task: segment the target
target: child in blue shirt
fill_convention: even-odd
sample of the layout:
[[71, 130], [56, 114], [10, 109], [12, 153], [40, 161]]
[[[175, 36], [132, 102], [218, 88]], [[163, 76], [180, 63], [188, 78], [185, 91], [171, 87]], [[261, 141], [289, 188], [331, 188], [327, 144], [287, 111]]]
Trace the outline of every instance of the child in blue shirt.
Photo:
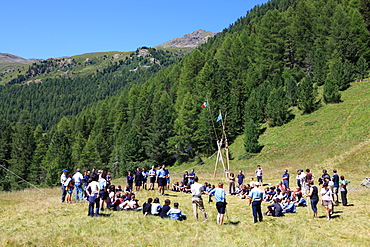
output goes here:
[[178, 208], [179, 204], [178, 203], [174, 203], [174, 207], [170, 209], [167, 213], [168, 216], [170, 216], [170, 219], [173, 220], [180, 220], [178, 221], [186, 220], [186, 215], [179, 209]]
[[296, 206], [294, 202], [291, 202], [290, 198], [288, 198], [286, 199], [286, 203], [283, 207], [283, 213], [295, 213], [296, 211]]

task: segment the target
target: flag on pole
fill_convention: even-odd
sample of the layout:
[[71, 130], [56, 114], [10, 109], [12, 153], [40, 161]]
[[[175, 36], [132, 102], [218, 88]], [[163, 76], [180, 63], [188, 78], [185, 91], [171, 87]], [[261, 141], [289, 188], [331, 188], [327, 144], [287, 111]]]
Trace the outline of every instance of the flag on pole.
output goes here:
[[222, 120], [222, 116], [221, 113], [220, 113], [216, 120], [216, 122], [220, 122], [218, 121]]
[[208, 103], [206, 102], [204, 102], [201, 107], [204, 108], [208, 107]]

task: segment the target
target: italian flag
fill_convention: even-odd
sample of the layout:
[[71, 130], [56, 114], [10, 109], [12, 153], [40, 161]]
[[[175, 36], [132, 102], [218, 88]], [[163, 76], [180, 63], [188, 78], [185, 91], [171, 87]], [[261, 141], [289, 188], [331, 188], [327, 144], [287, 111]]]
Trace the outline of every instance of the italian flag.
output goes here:
[[204, 102], [201, 107], [204, 108], [208, 107], [208, 103], [206, 102]]

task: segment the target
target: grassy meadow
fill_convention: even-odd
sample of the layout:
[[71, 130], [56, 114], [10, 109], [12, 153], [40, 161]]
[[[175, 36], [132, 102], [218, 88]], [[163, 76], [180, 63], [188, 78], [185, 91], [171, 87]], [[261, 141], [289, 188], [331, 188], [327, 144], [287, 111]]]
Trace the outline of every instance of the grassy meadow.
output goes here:
[[[352, 182], [349, 185], [348, 201], [352, 206], [336, 206], [333, 220], [326, 221], [324, 206], [318, 205], [318, 218], [313, 220], [311, 208], [307, 207], [298, 208], [296, 213], [280, 218], [265, 217], [263, 222], [254, 224], [250, 206], [246, 201], [233, 196], [228, 196], [227, 212], [224, 226], [217, 226], [215, 202], [208, 203], [208, 198], [204, 197], [205, 205], [209, 221], [195, 220], [193, 216], [190, 194], [167, 191], [167, 196], [158, 196], [156, 191], [139, 191], [136, 196], [142, 204], [149, 197], [159, 197], [162, 205], [167, 198], [171, 200], [171, 206], [175, 202], [179, 202], [180, 208], [188, 217], [188, 221], [180, 222], [152, 217], [143, 217], [142, 212], [124, 212], [104, 211], [105, 217], [92, 218], [87, 216], [87, 202], [67, 204], [60, 203], [61, 188], [31, 189], [8, 193], [0, 192], [0, 246], [144, 246], [370, 246], [370, 208], [368, 204], [370, 189], [359, 186], [364, 177], [370, 177], [370, 136], [369, 132], [370, 98], [370, 81], [354, 82], [348, 90], [342, 93], [343, 103], [322, 106], [319, 110], [309, 115], [296, 114], [294, 119], [284, 126], [266, 129], [260, 137], [260, 143], [264, 146], [261, 153], [252, 157], [247, 157], [243, 151], [242, 137], [238, 138], [230, 147], [231, 157], [230, 170], [235, 173], [240, 169], [244, 171], [247, 183], [254, 174], [254, 170], [259, 163], [264, 170], [264, 183], [276, 184], [280, 179], [284, 169], [288, 169], [291, 176], [290, 182], [294, 188], [296, 170], [310, 168], [317, 177], [321, 176], [321, 169], [327, 169], [332, 176], [332, 169], [337, 169], [339, 175], [343, 175]], [[200, 166], [197, 162], [171, 167], [171, 182], [180, 181], [184, 171], [194, 167], [201, 183], [208, 182], [215, 184], [221, 181], [227, 184], [221, 163], [217, 166], [217, 178], [213, 178], [215, 156], [207, 160], [204, 156], [205, 163]], [[125, 179], [116, 179], [112, 182], [117, 185], [125, 185]], [[263, 202], [263, 210], [269, 205]]]

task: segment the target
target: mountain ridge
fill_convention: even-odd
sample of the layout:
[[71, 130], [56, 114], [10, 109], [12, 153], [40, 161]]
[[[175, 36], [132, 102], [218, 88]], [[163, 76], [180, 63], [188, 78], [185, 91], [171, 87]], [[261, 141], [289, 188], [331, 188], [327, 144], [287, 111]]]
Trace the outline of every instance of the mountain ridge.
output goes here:
[[219, 33], [215, 33], [211, 32], [200, 29], [198, 30], [197, 30], [187, 34], [180, 38], [176, 38], [157, 46], [154, 47], [156, 48], [194, 48], [206, 42], [209, 38], [214, 36], [218, 34]]

